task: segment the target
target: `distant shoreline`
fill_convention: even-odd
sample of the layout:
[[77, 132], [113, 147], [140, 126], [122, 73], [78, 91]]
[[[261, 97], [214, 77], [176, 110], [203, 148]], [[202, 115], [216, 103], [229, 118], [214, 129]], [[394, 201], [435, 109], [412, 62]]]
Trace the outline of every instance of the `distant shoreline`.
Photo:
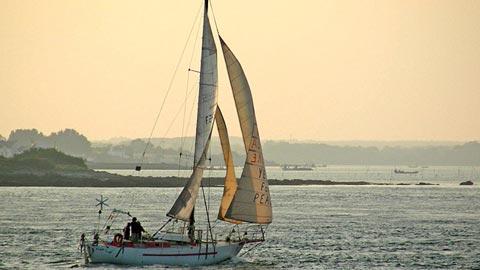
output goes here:
[[[119, 163], [97, 162], [85, 162], [89, 169], [98, 170], [133, 170], [139, 163]], [[179, 166], [174, 164], [162, 163], [142, 163], [142, 169], [145, 170], [186, 170], [191, 169], [191, 167]]]
[[[0, 174], [0, 186], [23, 187], [23, 186], [38, 187], [183, 187], [188, 178], [168, 177], [151, 177], [129, 176], [123, 176], [106, 172], [90, 172], [86, 173], [79, 173], [63, 174], [49, 173], [40, 175], [38, 174]], [[274, 186], [300, 186], [321, 185], [328, 186], [335, 185], [368, 186], [393, 186], [416, 185], [439, 185], [437, 184], [427, 183], [421, 182], [416, 184], [398, 183], [377, 183], [362, 181], [342, 181], [320, 180], [307, 180], [297, 179], [287, 180], [269, 179], [269, 185]], [[222, 177], [204, 178], [205, 185], [216, 186], [223, 186], [224, 179]]]

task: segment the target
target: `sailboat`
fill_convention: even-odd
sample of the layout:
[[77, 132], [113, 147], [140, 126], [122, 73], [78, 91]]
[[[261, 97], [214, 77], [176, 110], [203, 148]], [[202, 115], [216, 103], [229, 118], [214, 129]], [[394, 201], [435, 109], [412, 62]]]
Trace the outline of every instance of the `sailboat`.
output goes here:
[[[245, 74], [240, 63], [224, 40], [219, 36], [221, 46], [241, 128], [246, 157], [241, 177], [237, 180], [235, 174], [227, 127], [217, 102], [217, 85], [218, 81], [217, 66], [217, 49], [208, 15], [209, 2], [205, 0], [203, 15], [203, 29], [198, 102], [193, 170], [188, 180], [167, 214], [168, 219], [154, 235], [135, 241], [126, 240], [121, 233], [113, 234], [108, 222], [118, 215], [130, 213], [114, 209], [107, 220], [104, 227], [94, 232], [93, 242], [84, 241], [86, 260], [92, 263], [105, 263], [135, 265], [150, 265], [154, 264], [191, 266], [215, 264], [236, 256], [246, 244], [265, 242], [265, 229], [272, 221], [272, 207], [261, 144], [250, 87]], [[226, 170], [223, 194], [220, 204], [217, 219], [233, 227], [229, 234], [222, 238], [213, 233], [207, 210], [208, 227], [203, 231], [195, 227], [195, 207], [206, 165], [207, 153], [212, 135], [214, 123], [216, 123], [224, 158]], [[167, 224], [185, 224], [179, 230], [167, 229]], [[248, 225], [242, 231], [241, 225]]]

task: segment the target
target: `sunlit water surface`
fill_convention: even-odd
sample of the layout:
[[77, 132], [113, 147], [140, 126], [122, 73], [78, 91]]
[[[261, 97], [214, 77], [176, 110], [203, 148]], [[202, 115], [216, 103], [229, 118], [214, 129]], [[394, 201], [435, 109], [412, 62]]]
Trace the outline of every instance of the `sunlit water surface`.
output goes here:
[[[316, 167], [309, 171], [285, 171], [277, 166], [273, 166], [267, 167], [268, 179], [288, 179], [320, 180], [343, 181], [365, 181], [375, 183], [388, 183], [392, 184], [405, 183], [413, 184], [421, 182], [426, 182], [445, 185], [457, 186], [461, 181], [474, 180], [480, 179], [480, 168], [469, 166], [371, 166], [349, 165], [329, 165], [325, 167]], [[109, 172], [122, 175], [151, 176], [163, 177], [172, 176], [189, 177], [192, 171], [186, 170], [144, 170], [137, 172], [133, 170], [105, 170]], [[226, 174], [224, 170], [208, 170], [204, 173], [206, 177], [222, 177]], [[414, 174], [399, 174], [394, 172], [395, 168], [407, 172], [418, 172]], [[241, 175], [242, 171], [242, 167], [235, 167], [236, 175]]]
[[[320, 269], [343, 268], [371, 269], [378, 268], [448, 268], [471, 269], [480, 267], [480, 189], [477, 185], [472, 187], [446, 186], [271, 186], [274, 211], [274, 221], [268, 229], [267, 241], [246, 255], [213, 267], [217, 269], [267, 269], [316, 268]], [[83, 265], [77, 249], [79, 237], [82, 232], [91, 232], [97, 223], [95, 200], [101, 194], [108, 197], [109, 206], [128, 210], [139, 218], [148, 231], [154, 231], [166, 220], [165, 215], [178, 193], [179, 188], [67, 188], [3, 187], [0, 191], [0, 268], [33, 269], [78, 267], [115, 268], [120, 266], [102, 265]], [[205, 193], [210, 194], [212, 215], [217, 211], [221, 188], [212, 188]], [[150, 266], [145, 269], [162, 269], [162, 266]]]

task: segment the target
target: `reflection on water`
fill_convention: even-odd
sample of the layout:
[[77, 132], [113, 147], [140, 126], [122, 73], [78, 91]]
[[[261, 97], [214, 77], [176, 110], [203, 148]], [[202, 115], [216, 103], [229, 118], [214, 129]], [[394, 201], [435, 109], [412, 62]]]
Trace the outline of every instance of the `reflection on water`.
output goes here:
[[[480, 266], [480, 190], [479, 186], [467, 187], [437, 186], [433, 187], [403, 186], [272, 186], [271, 190], [273, 199], [274, 221], [268, 229], [267, 241], [244, 258], [238, 258], [213, 268], [220, 269], [266, 269], [317, 268], [321, 269], [342, 268], [449, 268], [470, 269]], [[79, 237], [82, 232], [91, 232], [97, 223], [95, 200], [101, 194], [109, 198], [110, 206], [130, 211], [139, 218], [148, 231], [155, 231], [166, 218], [165, 214], [179, 192], [179, 188], [55, 188], [9, 187], [0, 189], [0, 267], [37, 268], [68, 267], [81, 262], [77, 249]], [[211, 196], [211, 212], [215, 215], [222, 189], [213, 188], [206, 191]], [[161, 265], [146, 268], [162, 269]], [[203, 226], [201, 216], [198, 225]]]

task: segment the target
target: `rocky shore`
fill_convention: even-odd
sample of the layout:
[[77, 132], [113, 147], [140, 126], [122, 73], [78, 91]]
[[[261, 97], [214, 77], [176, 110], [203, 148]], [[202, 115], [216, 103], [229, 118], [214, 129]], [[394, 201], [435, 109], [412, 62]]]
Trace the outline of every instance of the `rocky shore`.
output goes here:
[[[18, 187], [22, 186], [75, 187], [183, 187], [188, 178], [168, 177], [156, 177], [124, 176], [101, 171], [96, 171], [89, 168], [82, 159], [66, 155], [54, 149], [39, 149], [33, 148], [11, 158], [6, 158], [0, 157], [0, 186], [14, 186]], [[269, 179], [269, 184], [282, 186], [293, 185], [297, 186], [302, 185], [411, 185], [409, 184], [377, 183], [362, 181], [353, 181], [309, 180], [294, 179], [286, 180]], [[204, 178], [204, 184], [211, 186], [223, 186], [224, 179], [221, 177], [216, 178]], [[416, 185], [434, 185], [429, 183], [419, 183]]]
[[[154, 177], [124, 176], [105, 172], [87, 171], [89, 172], [53, 173], [37, 174], [27, 173], [0, 173], [0, 186], [30, 186], [75, 187], [182, 187], [188, 178], [166, 177]], [[322, 185], [414, 185], [401, 183], [397, 184], [389, 183], [375, 183], [363, 181], [341, 181], [319, 180], [303, 180], [299, 179], [285, 180], [269, 179], [269, 184], [273, 186], [283, 186]], [[224, 178], [205, 178], [204, 183], [213, 186], [223, 186]], [[435, 185], [422, 182], [415, 185]]]

